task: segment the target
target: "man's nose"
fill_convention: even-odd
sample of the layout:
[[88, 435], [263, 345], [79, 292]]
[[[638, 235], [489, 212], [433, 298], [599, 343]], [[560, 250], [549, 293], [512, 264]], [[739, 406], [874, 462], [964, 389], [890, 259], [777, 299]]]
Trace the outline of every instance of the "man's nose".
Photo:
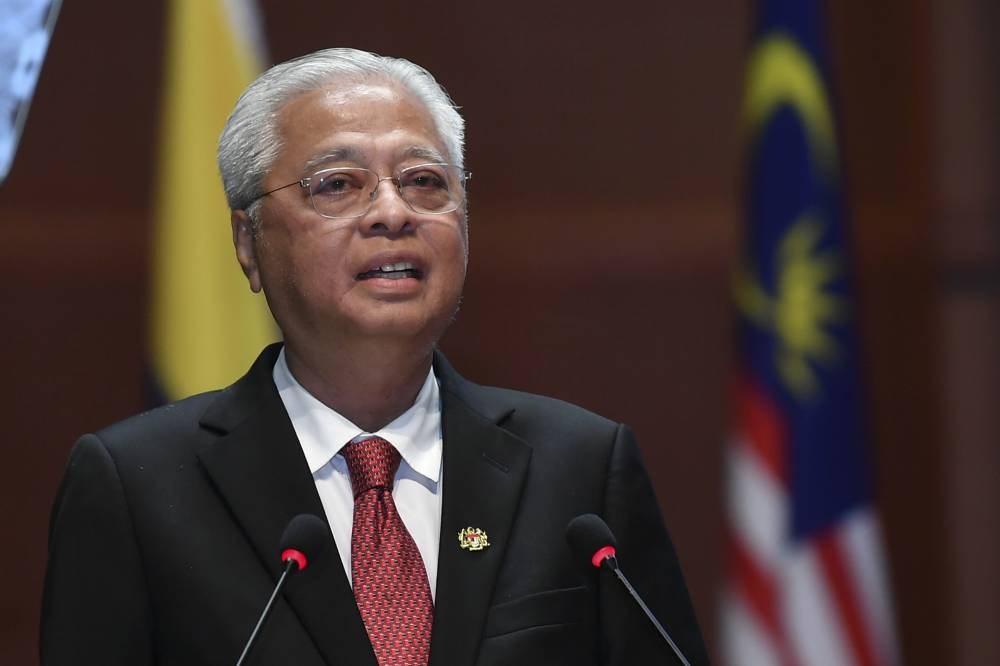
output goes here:
[[[412, 210], [402, 197], [398, 182], [393, 176], [380, 177], [370, 195], [371, 204], [368, 211], [361, 219], [361, 223], [365, 230], [370, 232], [395, 233], [405, 230], [411, 225]], [[388, 186], [382, 187], [387, 182]]]

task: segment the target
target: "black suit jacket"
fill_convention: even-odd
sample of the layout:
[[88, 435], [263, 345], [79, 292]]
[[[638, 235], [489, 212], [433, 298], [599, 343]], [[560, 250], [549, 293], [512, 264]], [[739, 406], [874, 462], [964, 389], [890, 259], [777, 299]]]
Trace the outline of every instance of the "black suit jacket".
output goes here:
[[[43, 665], [161, 666], [234, 664], [281, 570], [276, 544], [290, 519], [301, 512], [325, 516], [309, 469], [271, 377], [278, 346], [267, 348], [244, 378], [225, 390], [196, 396], [137, 416], [82, 438], [75, 446], [53, 510], [42, 616], [41, 652]], [[611, 577], [575, 560], [564, 540], [564, 527], [575, 516], [589, 511], [603, 515], [619, 539], [620, 562], [638, 590], [694, 664], [708, 662], [677, 561], [630, 430], [564, 402], [512, 391], [478, 386], [462, 379], [439, 354], [434, 363], [441, 384], [445, 479], [431, 662], [433, 666], [564, 664], [675, 664], [653, 628]], [[329, 554], [290, 580], [250, 658], [249, 664], [377, 666], [352, 591], [331, 538]], [[460, 549], [456, 533], [469, 526], [485, 529], [491, 545], [480, 553]]]

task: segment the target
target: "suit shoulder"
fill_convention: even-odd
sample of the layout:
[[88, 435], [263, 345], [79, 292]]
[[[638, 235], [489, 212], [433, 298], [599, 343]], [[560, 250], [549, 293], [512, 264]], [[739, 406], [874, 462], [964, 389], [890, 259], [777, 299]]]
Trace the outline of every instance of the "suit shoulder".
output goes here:
[[193, 396], [139, 413], [98, 430], [93, 434], [112, 451], [125, 447], [155, 446], [157, 442], [167, 439], [175, 441], [180, 438], [196, 436], [200, 429], [199, 421], [221, 391], [212, 391]]
[[556, 416], [573, 420], [585, 421], [590, 425], [599, 425], [607, 427], [617, 427], [617, 422], [580, 406], [558, 398], [507, 388], [488, 386], [481, 386], [482, 391], [496, 400], [510, 404], [518, 411], [532, 414], [536, 412], [543, 414], [547, 417]]
[[603, 440], [613, 439], [622, 424], [574, 404], [560, 399], [513, 389], [473, 384], [468, 382], [462, 396], [471, 407], [504, 428], [527, 439], [534, 439], [538, 436], [560, 438], [595, 438]]

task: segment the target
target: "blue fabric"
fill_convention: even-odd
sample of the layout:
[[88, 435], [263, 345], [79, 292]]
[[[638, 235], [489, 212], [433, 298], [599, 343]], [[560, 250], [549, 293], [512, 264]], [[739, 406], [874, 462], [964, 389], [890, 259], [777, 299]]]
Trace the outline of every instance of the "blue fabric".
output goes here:
[[[817, 284], [809, 303], [828, 300], [838, 304], [838, 315], [811, 318], [833, 343], [829, 358], [814, 350], [790, 356], [799, 359], [816, 386], [810, 393], [795, 389], [779, 369], [789, 344], [779, 325], [749, 316], [743, 317], [743, 360], [754, 382], [768, 393], [783, 414], [788, 432], [787, 469], [792, 508], [791, 539], [807, 539], [871, 499], [871, 480], [865, 444], [864, 401], [859, 374], [860, 356], [856, 330], [857, 312], [853, 302], [849, 245], [840, 193], [839, 164], [824, 164], [810, 137], [809, 120], [796, 103], [777, 103], [749, 136], [746, 193], [747, 220], [744, 261], [748, 270], [773, 305], [788, 298], [790, 284], [780, 282], [789, 267], [780, 250], [790, 231], [806, 218], [816, 221], [817, 243], [808, 245], [803, 258], [810, 265], [832, 258], [837, 269]], [[777, 34], [787, 36], [800, 47], [825, 82], [829, 80], [821, 35], [822, 19], [820, 3], [812, 0], [763, 0], [753, 49]], [[791, 309], [801, 315], [809, 307]]]

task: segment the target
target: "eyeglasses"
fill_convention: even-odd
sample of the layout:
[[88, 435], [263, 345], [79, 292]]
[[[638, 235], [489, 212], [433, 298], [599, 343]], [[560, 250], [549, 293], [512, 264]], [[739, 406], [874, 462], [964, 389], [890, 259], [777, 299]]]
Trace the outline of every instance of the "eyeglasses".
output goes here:
[[450, 164], [430, 163], [412, 166], [400, 170], [393, 176], [382, 177], [368, 169], [356, 167], [340, 167], [321, 170], [306, 178], [273, 189], [261, 195], [256, 200], [283, 189], [297, 185], [307, 190], [313, 207], [320, 216], [335, 219], [361, 217], [368, 212], [377, 196], [379, 185], [384, 181], [393, 181], [400, 196], [410, 209], [419, 214], [443, 214], [455, 211], [462, 205], [465, 195], [465, 185], [471, 176], [470, 172]]

